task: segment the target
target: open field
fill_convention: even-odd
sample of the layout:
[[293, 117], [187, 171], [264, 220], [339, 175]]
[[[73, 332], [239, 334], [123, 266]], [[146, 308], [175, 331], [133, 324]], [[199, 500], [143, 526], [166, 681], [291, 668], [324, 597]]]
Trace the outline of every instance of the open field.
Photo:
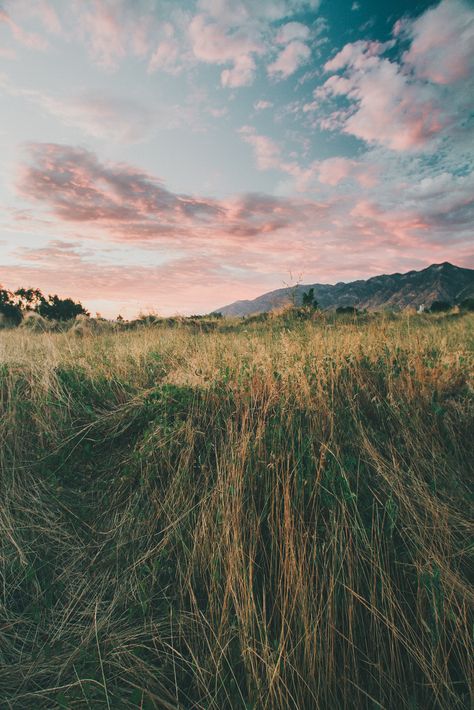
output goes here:
[[474, 314], [459, 316], [403, 316], [282, 323], [278, 320], [234, 326], [224, 320], [210, 333], [183, 327], [151, 327], [79, 337], [73, 333], [34, 334], [20, 329], [0, 332], [0, 707], [45, 708], [359, 709], [421, 710], [470, 707], [473, 593], [468, 581], [472, 566], [471, 487], [474, 452], [473, 350]]

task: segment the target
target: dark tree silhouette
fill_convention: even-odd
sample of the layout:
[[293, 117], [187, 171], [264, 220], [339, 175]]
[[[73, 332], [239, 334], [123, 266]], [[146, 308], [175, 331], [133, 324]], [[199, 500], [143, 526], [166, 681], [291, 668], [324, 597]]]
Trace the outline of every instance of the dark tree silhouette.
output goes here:
[[36, 310], [41, 303], [44, 298], [42, 292], [38, 289], [29, 288], [27, 289], [23, 288], [19, 288], [14, 293], [16, 304], [23, 310]]
[[314, 295], [314, 288], [310, 288], [307, 292], [303, 292], [302, 297], [302, 303], [303, 307], [314, 309], [318, 309], [318, 303]]
[[452, 306], [449, 302], [439, 300], [432, 302], [430, 309], [430, 312], [435, 313], [445, 312], [451, 310]]
[[46, 298], [42, 297], [40, 304], [36, 308], [37, 312], [42, 316], [48, 319], [62, 321], [74, 319], [77, 315], [90, 315], [79, 302], [74, 302], [71, 298], [61, 299], [56, 295], [50, 295]]
[[464, 311], [474, 311], [474, 297], [469, 297], [465, 299], [459, 304], [460, 309]]
[[22, 314], [21, 307], [17, 304], [15, 302], [14, 294], [6, 289], [0, 288], [0, 314], [8, 321], [13, 324], [18, 325], [22, 319]]

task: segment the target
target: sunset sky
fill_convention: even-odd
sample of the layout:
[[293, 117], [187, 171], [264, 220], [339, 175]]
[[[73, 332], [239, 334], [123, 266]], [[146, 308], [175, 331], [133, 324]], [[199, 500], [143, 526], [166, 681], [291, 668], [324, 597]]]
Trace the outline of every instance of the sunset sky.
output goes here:
[[94, 314], [131, 316], [151, 310], [162, 314], [207, 312], [240, 298], [250, 298], [298, 279], [305, 283], [346, 281], [389, 272], [417, 269], [445, 260], [473, 268], [474, 165], [473, 161], [474, 3], [469, 0], [443, 0], [439, 3], [403, 0], [0, 0], [0, 283], [9, 288], [32, 286], [81, 300]]

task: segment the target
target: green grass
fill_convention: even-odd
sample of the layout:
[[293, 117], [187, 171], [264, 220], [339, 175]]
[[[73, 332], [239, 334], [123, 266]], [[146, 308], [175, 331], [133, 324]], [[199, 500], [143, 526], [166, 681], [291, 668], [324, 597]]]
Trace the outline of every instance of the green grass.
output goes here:
[[0, 706], [7, 708], [161, 708], [402, 709], [469, 708], [472, 649], [472, 589], [468, 580], [472, 565], [472, 463], [474, 459], [472, 367], [473, 315], [455, 316], [318, 317], [314, 322], [293, 322], [287, 317], [239, 323], [222, 320], [210, 333], [181, 324], [99, 334], [4, 332], [0, 333]]

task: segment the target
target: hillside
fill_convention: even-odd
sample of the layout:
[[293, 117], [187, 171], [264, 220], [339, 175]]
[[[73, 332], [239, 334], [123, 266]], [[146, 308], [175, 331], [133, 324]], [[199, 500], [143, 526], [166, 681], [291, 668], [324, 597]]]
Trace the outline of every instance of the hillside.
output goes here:
[[347, 283], [341, 282], [334, 285], [326, 284], [308, 284], [290, 288], [284, 288], [269, 292], [253, 300], [241, 300], [218, 309], [225, 316], [243, 316], [268, 311], [285, 305], [295, 298], [297, 303], [301, 302], [302, 293], [309, 288], [313, 288], [318, 303], [324, 310], [343, 306], [355, 306], [361, 309], [375, 310], [384, 308], [399, 309], [410, 306], [417, 307], [423, 304], [429, 306], [434, 300], [442, 300], [454, 303], [474, 294], [474, 269], [464, 269], [445, 262], [441, 264], [434, 264], [421, 271], [411, 271], [407, 273], [376, 276], [366, 280], [359, 280]]

